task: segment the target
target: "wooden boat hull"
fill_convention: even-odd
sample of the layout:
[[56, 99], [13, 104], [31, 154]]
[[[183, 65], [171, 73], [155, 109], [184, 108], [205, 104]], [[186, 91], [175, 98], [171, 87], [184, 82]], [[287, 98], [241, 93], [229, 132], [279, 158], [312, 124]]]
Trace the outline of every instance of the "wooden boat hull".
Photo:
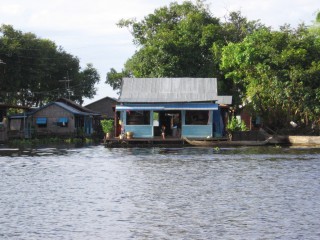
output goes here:
[[275, 135], [273, 136], [272, 136], [269, 142], [271, 144], [280, 144], [284, 145], [301, 146], [308, 146], [312, 147], [316, 146], [320, 146], [320, 136], [293, 136]]
[[210, 146], [214, 147], [219, 146], [261, 146], [266, 145], [268, 144], [268, 140], [264, 141], [233, 141], [225, 140], [227, 141], [209, 140], [193, 140], [186, 138], [183, 139], [189, 144], [195, 146]]
[[294, 145], [309, 146], [320, 146], [320, 136], [288, 136], [288, 141], [290, 145]]

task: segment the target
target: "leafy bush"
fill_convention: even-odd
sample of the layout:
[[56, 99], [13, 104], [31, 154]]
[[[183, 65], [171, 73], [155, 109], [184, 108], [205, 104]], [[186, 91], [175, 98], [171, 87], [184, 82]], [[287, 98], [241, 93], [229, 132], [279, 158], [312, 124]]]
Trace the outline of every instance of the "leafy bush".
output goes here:
[[112, 120], [101, 120], [101, 124], [103, 132], [106, 133], [111, 133], [113, 130], [114, 125], [114, 121]]
[[248, 130], [246, 126], [244, 121], [240, 120], [238, 120], [234, 115], [228, 122], [227, 127], [226, 125], [226, 129], [230, 132], [239, 131], [246, 131]]

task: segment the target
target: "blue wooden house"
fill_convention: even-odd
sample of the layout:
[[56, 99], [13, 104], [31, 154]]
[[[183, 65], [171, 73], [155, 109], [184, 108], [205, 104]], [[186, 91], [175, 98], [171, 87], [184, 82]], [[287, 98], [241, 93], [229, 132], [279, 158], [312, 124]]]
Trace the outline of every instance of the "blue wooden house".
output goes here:
[[[178, 137], [205, 138], [219, 137], [224, 136], [225, 122], [227, 111], [227, 106], [232, 103], [232, 96], [218, 96], [216, 78], [123, 78], [121, 92], [116, 109], [116, 121], [117, 129], [121, 128], [128, 132], [133, 132], [134, 138], [153, 138], [161, 135], [161, 127], [165, 127], [166, 136]], [[118, 129], [116, 135], [120, 134]]]

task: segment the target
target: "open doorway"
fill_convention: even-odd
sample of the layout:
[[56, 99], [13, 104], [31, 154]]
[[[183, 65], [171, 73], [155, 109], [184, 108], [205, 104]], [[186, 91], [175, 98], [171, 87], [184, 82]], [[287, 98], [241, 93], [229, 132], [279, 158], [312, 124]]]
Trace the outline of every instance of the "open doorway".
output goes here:
[[161, 130], [162, 126], [165, 126], [165, 133], [166, 137], [172, 137], [176, 138], [180, 137], [181, 131], [181, 111], [154, 111], [153, 121], [154, 133], [154, 137], [161, 136]]

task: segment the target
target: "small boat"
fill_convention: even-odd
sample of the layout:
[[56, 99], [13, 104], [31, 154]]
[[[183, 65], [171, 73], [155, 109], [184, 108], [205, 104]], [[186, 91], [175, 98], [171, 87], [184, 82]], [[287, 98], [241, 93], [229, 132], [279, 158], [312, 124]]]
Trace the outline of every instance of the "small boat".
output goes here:
[[320, 136], [302, 136], [296, 135], [298, 136], [286, 135], [269, 135], [269, 143], [272, 144], [290, 145], [293, 146], [320, 147]]
[[211, 139], [189, 139], [185, 137], [184, 136], [184, 140], [189, 144], [195, 146], [214, 146], [212, 147], [219, 146], [261, 146], [266, 145], [269, 143], [269, 139], [268, 139], [264, 141], [233, 141], [227, 140], [223, 141]]
[[288, 140], [290, 144], [295, 145], [311, 145], [309, 146], [316, 145], [320, 145], [320, 136], [288, 136]]

